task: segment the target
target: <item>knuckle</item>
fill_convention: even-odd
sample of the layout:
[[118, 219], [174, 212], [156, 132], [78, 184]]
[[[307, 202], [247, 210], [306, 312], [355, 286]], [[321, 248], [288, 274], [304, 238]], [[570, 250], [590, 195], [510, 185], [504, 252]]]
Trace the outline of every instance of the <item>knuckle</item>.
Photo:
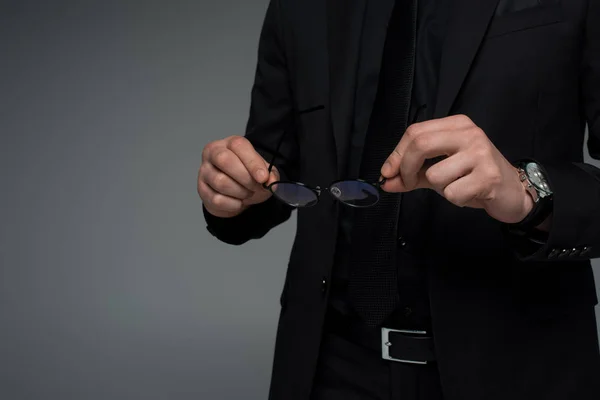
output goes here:
[[211, 167], [210, 166], [207, 162], [203, 162], [200, 166], [198, 172], [198, 178], [203, 180], [204, 179], [205, 179], [209, 172]]
[[229, 153], [226, 149], [218, 152], [214, 155], [213, 161], [213, 163], [221, 168], [225, 166], [231, 161]]
[[456, 117], [457, 121], [461, 123], [468, 123], [472, 122], [470, 118], [466, 115], [464, 114], [457, 114]]
[[462, 133], [465, 141], [466, 146], [470, 149], [475, 151], [479, 148], [481, 143], [478, 137], [472, 134], [473, 133], [469, 130], [466, 131]]
[[483, 138], [487, 138], [487, 136], [485, 132], [482, 128], [478, 126], [474, 126], [473, 129], [477, 135]]
[[413, 142], [416, 149], [422, 151], [426, 151], [430, 148], [431, 144], [431, 142], [430, 138], [426, 135], [420, 135], [415, 138]]
[[236, 151], [242, 149], [246, 146], [248, 142], [246, 138], [242, 136], [236, 135], [235, 136], [231, 136], [229, 142], [229, 148], [232, 150]]
[[215, 189], [218, 190], [222, 190], [227, 186], [228, 178], [225, 174], [221, 173], [217, 173], [214, 177], [212, 182]]
[[214, 150], [217, 145], [215, 144], [218, 142], [214, 141], [212, 142], [211, 142], [206, 145], [205, 146], [202, 152], [202, 160], [204, 161], [210, 158], [210, 155]]
[[502, 175], [500, 170], [497, 166], [493, 165], [489, 167], [488, 168], [488, 173], [487, 171], [488, 180], [491, 184], [493, 186], [499, 185], [502, 181]]
[[483, 130], [477, 126], [473, 126], [468, 129], [468, 134], [471, 138], [473, 140], [481, 140], [485, 138], [486, 136]]
[[473, 153], [477, 159], [481, 160], [485, 160], [489, 158], [491, 154], [491, 150], [490, 147], [483, 144], [477, 144], [473, 146]]
[[219, 194], [215, 194], [212, 199], [211, 201], [212, 205], [218, 208], [223, 208], [225, 205], [225, 198], [223, 195]]
[[409, 139], [414, 140], [419, 136], [419, 129], [414, 125], [412, 125], [408, 127], [404, 134], [405, 135], [409, 138]]

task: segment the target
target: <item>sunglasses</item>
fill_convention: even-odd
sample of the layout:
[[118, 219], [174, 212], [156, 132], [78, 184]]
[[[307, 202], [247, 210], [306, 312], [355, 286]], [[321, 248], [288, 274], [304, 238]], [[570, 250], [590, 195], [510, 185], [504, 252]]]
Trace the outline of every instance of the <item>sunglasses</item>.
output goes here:
[[[319, 201], [322, 192], [328, 192], [334, 199], [345, 205], [356, 208], [372, 207], [379, 202], [382, 192], [381, 186], [386, 182], [386, 178], [381, 178], [379, 181], [371, 183], [361, 179], [345, 179], [332, 182], [328, 187], [322, 188], [319, 186], [312, 187], [301, 182], [289, 181], [277, 181], [270, 184], [263, 184], [263, 187], [268, 190], [280, 201], [292, 207], [310, 207], [316, 205]], [[287, 129], [282, 135], [268, 168], [270, 174], [280, 149], [282, 143], [287, 133]], [[417, 110], [414, 117], [413, 124], [417, 121], [421, 110], [427, 107], [422, 104]]]

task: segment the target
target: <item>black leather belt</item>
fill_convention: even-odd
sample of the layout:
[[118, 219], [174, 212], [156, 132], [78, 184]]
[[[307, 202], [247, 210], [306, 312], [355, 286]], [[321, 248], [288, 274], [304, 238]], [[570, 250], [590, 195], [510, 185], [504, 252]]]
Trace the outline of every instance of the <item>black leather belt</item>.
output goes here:
[[435, 362], [435, 355], [433, 339], [429, 332], [419, 330], [395, 329], [383, 327], [379, 328], [367, 326], [358, 319], [343, 315], [334, 309], [330, 308], [327, 313], [325, 329], [330, 333], [341, 337], [351, 342], [381, 353], [382, 358], [387, 360], [413, 364], [429, 364]]

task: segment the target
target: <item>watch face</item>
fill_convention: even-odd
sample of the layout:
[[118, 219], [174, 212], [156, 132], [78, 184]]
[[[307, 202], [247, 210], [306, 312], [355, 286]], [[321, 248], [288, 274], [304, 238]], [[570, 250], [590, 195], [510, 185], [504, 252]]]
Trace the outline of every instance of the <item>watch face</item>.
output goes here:
[[544, 194], [550, 194], [551, 192], [547, 181], [541, 169], [538, 164], [534, 163], [529, 163], [525, 166], [525, 170], [530, 182], [539, 190], [544, 192]]

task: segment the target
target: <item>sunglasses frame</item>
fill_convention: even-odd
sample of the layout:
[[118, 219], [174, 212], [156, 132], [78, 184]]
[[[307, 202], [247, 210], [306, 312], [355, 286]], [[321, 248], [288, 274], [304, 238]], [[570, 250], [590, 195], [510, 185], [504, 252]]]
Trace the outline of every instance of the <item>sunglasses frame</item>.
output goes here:
[[[337, 201], [347, 206], [355, 208], [366, 208], [374, 206], [379, 202], [381, 193], [381, 186], [386, 182], [386, 178], [382, 178], [380, 181], [373, 183], [368, 182], [362, 179], [342, 179], [331, 182], [328, 187], [322, 188], [319, 186], [313, 187], [301, 182], [289, 181], [276, 181], [269, 184], [263, 184], [263, 187], [268, 190], [281, 201], [293, 207], [300, 208], [307, 208], [312, 207], [318, 204], [320, 199], [321, 194], [324, 190]], [[341, 200], [331, 193], [330, 188], [341, 182], [360, 182], [372, 186], [378, 191], [379, 195], [377, 199], [374, 203], [364, 206], [351, 204]], [[277, 184], [292, 184], [300, 186], [312, 191], [315, 195], [316, 201], [308, 205], [300, 206], [296, 206], [278, 197], [272, 187]]]
[[[313, 187], [301, 182], [289, 181], [277, 181], [270, 184], [263, 183], [263, 187], [271, 192], [280, 201], [293, 207], [300, 207], [304, 208], [311, 207], [319, 203], [320, 196], [322, 191], [326, 191], [335, 199], [345, 205], [355, 208], [366, 208], [374, 206], [379, 202], [382, 189], [381, 186], [386, 182], [386, 178], [382, 177], [378, 182], [371, 183], [359, 178], [355, 179], [341, 179], [330, 183], [329, 187], [323, 188], [319, 186]], [[344, 182], [346, 181], [356, 181], [370, 185], [376, 188], [379, 194], [378, 198], [376, 202], [367, 206], [360, 206], [354, 205], [344, 202], [333, 195], [330, 191], [330, 187], [340, 182]], [[318, 200], [309, 206], [295, 206], [285, 201], [278, 197], [273, 190], [273, 184], [295, 184], [306, 188], [314, 192]], [[270, 175], [281, 146], [285, 137], [287, 136], [288, 130], [284, 130], [284, 131], [280, 138], [268, 168], [268, 173]], [[427, 108], [427, 104], [421, 104], [416, 111], [412, 123], [416, 123], [419, 119], [421, 112]], [[323, 105], [306, 111], [304, 112], [308, 112], [324, 108]]]

